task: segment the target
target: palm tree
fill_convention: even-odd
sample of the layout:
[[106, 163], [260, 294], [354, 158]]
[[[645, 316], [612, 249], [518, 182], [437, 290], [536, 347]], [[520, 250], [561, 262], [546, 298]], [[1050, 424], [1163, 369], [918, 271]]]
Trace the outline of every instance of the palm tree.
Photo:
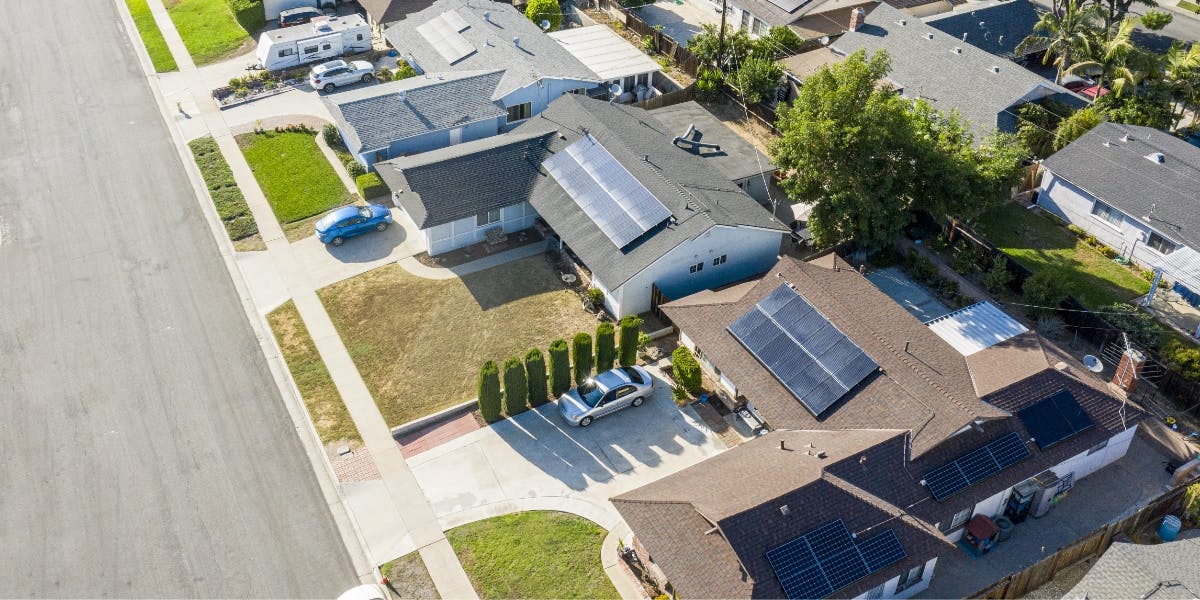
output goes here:
[[1193, 43], [1186, 51], [1180, 43], [1176, 42], [1171, 47], [1163, 59], [1162, 65], [1164, 78], [1179, 109], [1178, 113], [1173, 120], [1175, 127], [1183, 119], [1186, 109], [1197, 104], [1200, 99], [1200, 43]]
[[1095, 4], [1081, 5], [1079, 0], [1071, 0], [1060, 13], [1056, 11], [1044, 13], [1034, 27], [1034, 33], [1028, 36], [1019, 43], [1014, 51], [1014, 56], [1021, 56], [1032, 51], [1044, 50], [1043, 64], [1054, 64], [1057, 70], [1055, 83], [1061, 83], [1064, 73], [1077, 53], [1086, 54], [1095, 37], [1097, 29], [1096, 24], [1101, 17], [1099, 8]]
[[1138, 22], [1136, 17], [1129, 17], [1104, 32], [1103, 37], [1098, 36], [1084, 47], [1082, 55], [1085, 59], [1067, 67], [1066, 72], [1071, 75], [1079, 72], [1096, 73], [1096, 94], [1093, 101], [1100, 97], [1107, 79], [1112, 90], [1118, 96], [1122, 95], [1125, 89], [1136, 87], [1151, 69], [1144, 68], [1153, 59], [1132, 42], [1131, 36]]

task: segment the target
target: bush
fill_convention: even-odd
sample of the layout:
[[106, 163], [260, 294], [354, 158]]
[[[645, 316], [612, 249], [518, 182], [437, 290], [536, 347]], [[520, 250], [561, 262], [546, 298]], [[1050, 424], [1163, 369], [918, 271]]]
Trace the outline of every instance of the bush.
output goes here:
[[477, 385], [478, 397], [477, 401], [481, 415], [486, 422], [494, 422], [500, 419], [501, 405], [501, 391], [499, 377], [499, 370], [495, 362], [489, 360], [482, 365]]
[[720, 91], [723, 77], [719, 70], [712, 68], [706, 68], [701, 70], [695, 83], [695, 92], [699, 100], [710, 101], [715, 99]]
[[376, 77], [379, 81], [384, 82], [391, 82], [394, 78], [394, 74], [392, 70], [385, 67], [381, 67], [376, 73]]
[[980, 252], [969, 246], [965, 246], [960, 248], [954, 256], [951, 267], [957, 272], [965, 276], [970, 276], [980, 272], [983, 260], [983, 256]]
[[594, 356], [593, 357], [592, 339], [590, 335], [583, 332], [576, 334], [572, 340], [572, 348], [573, 372], [575, 384], [578, 385], [590, 378], [592, 372]]
[[401, 80], [417, 76], [418, 74], [416, 70], [409, 64], [405, 61], [398, 61], [397, 67], [395, 71], [392, 75], [392, 80]]
[[1200, 481], [1190, 485], [1184, 492], [1181, 502], [1183, 516], [1190, 522], [1195, 523], [1200, 520]]
[[350, 177], [355, 179], [367, 173], [366, 168], [359, 162], [351, 156], [344, 158], [343, 163]]
[[656, 51], [656, 47], [653, 35], [647, 35], [641, 37], [641, 43], [644, 50], [648, 53], [653, 53]]
[[1060, 334], [1065, 326], [1064, 321], [1056, 316], [1048, 315], [1037, 318], [1037, 328], [1038, 332], [1047, 337], [1054, 337]]
[[771, 59], [777, 59], [789, 55], [797, 53], [803, 45], [803, 39], [790, 28], [785, 26], [772, 26], [767, 35], [760, 38], [754, 43], [754, 54], [760, 56]]
[[909, 273], [919, 280], [925, 282], [931, 282], [937, 275], [938, 271], [936, 265], [930, 260], [922, 256], [913, 249], [909, 249], [906, 259], [905, 266]]
[[345, 146], [341, 137], [340, 132], [335, 124], [330, 123], [325, 125], [322, 129], [322, 136], [325, 143], [331, 147]]
[[602, 372], [612, 369], [616, 357], [615, 338], [615, 329], [613, 323], [609, 322], [603, 322], [598, 325], [595, 336], [596, 354], [596, 372]]
[[700, 366], [689, 349], [681, 345], [672, 353], [672, 372], [675, 379], [689, 394], [696, 395], [701, 391], [701, 375]]
[[1104, 317], [1110, 324], [1128, 334], [1135, 343], [1146, 348], [1156, 349], [1163, 345], [1162, 333], [1163, 329], [1150, 313], [1136, 306], [1126, 303], [1115, 303], [1103, 308]]
[[528, 351], [523, 359], [528, 387], [528, 402], [531, 407], [536, 407], [544, 404], [548, 401], [547, 378], [547, 372], [545, 360], [540, 350], [535, 348]]
[[562, 18], [562, 10], [559, 5], [558, 0], [529, 0], [525, 11], [525, 15], [540, 28], [543, 20], [548, 21], [550, 25], [547, 31], [557, 30], [561, 24]]
[[1031, 316], [1038, 317], [1048, 315], [1053, 315], [1059, 306], [1067, 297], [1067, 291], [1063, 289], [1061, 281], [1057, 279], [1052, 271], [1044, 270], [1035, 273], [1024, 281], [1022, 292], [1024, 303], [1030, 305], [1026, 310]]
[[553, 397], [559, 397], [570, 388], [570, 366], [568, 346], [564, 339], [556, 339], [550, 343], [548, 351], [549, 357], [549, 376], [550, 392]]
[[1096, 248], [1098, 252], [1106, 258], [1110, 259], [1114, 259], [1118, 256], [1118, 252], [1114, 249], [1106, 245], [1097, 245]]
[[377, 173], [365, 173], [355, 178], [356, 186], [358, 190], [360, 197], [366, 200], [390, 195], [390, 191]]
[[1067, 227], [1068, 230], [1079, 238], [1083, 238], [1089, 234], [1082, 228], [1077, 225], [1073, 224], [1068, 224]]
[[732, 75], [729, 84], [741, 94], [746, 104], [768, 103], [775, 98], [776, 91], [783, 76], [783, 68], [768, 58], [751, 57], [743, 61], [739, 67]]
[[518, 357], [509, 357], [503, 363], [503, 397], [504, 411], [507, 416], [512, 417], [526, 410], [529, 390], [524, 363]]
[[1173, 14], [1163, 11], [1150, 9], [1146, 11], [1140, 18], [1142, 25], [1147, 29], [1154, 31], [1158, 31], [1164, 28], [1173, 21]]
[[938, 277], [936, 287], [938, 292], [944, 297], [949, 298], [953, 298], [957, 296], [959, 291], [959, 283], [955, 280]]
[[604, 292], [598, 288], [592, 287], [587, 290], [586, 293], [587, 299], [596, 310], [601, 309], [604, 305]]
[[983, 276], [982, 281], [985, 288], [990, 292], [994, 294], [999, 292], [1012, 281], [1013, 277], [1012, 273], [1007, 269], [1007, 259], [1001, 254], [996, 254], [993, 258], [990, 267]]
[[638, 348], [644, 346], [641, 342], [641, 335], [640, 328], [643, 322], [638, 316], [628, 315], [619, 320], [618, 326], [620, 331], [618, 363], [622, 366], [630, 366], [636, 364]]

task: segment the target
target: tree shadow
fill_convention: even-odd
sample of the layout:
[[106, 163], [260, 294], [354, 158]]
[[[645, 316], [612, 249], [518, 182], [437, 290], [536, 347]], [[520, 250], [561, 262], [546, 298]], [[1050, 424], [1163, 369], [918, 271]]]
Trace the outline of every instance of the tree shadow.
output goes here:
[[521, 299], [566, 289], [565, 285], [541, 254], [511, 261], [477, 272], [461, 275], [460, 279], [482, 310], [487, 310], [499, 307]]

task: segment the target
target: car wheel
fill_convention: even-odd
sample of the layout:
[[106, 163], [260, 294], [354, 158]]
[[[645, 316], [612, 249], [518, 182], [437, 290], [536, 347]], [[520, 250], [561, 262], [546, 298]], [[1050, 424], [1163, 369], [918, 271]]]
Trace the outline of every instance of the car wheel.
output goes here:
[[375, 229], [380, 232], [384, 231], [388, 228], [388, 224], [385, 222], [380, 222], [380, 223], [376, 225]]
[[337, 236], [332, 239], [330, 243], [334, 246], [338, 246], [342, 245], [344, 241], [343, 237], [339, 236]]
[[644, 400], [644, 398], [640, 396], [635, 398], [634, 398], [631, 403], [632, 406], [637, 407], [643, 404]]
[[590, 416], [585, 416], [580, 420], [579, 425], [581, 427], [587, 427], [593, 422], [593, 418]]
[[328, 92], [332, 92], [336, 86], [332, 83], [328, 83], [323, 86], [323, 91]]
[[374, 78], [374, 74], [369, 73], [362, 75], [361, 81], [365, 83], [369, 82]]

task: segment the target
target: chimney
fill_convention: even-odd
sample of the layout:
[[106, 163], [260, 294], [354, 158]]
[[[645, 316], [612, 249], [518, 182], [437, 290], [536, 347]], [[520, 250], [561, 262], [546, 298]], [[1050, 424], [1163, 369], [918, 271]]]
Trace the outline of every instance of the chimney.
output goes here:
[[860, 7], [855, 9], [851, 12], [848, 30], [851, 31], [856, 31], [865, 23], [866, 11]]
[[1133, 392], [1146, 361], [1144, 354], [1134, 348], [1129, 348], [1122, 355], [1111, 383], [1118, 388], [1128, 394]]

